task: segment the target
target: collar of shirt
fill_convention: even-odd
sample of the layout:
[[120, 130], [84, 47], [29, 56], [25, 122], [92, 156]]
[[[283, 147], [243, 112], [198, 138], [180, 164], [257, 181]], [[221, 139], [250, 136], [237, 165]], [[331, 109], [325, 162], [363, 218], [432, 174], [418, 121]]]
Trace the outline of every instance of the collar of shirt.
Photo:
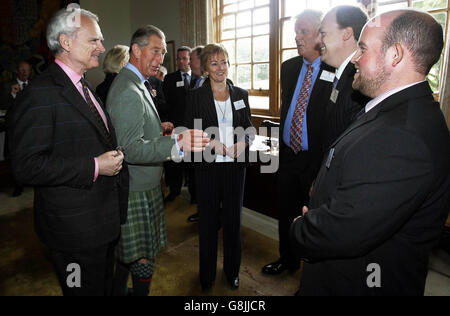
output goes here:
[[304, 66], [302, 67], [305, 67], [311, 64], [312, 64], [312, 65], [315, 70], [318, 69], [317, 66], [320, 68], [321, 62], [320, 56], [316, 58], [312, 63], [308, 61], [304, 58], [303, 59], [303, 64]]
[[350, 61], [353, 58], [357, 51], [354, 51], [351, 55], [346, 58], [346, 59], [335, 72], [335, 75], [338, 79], [339, 80], [342, 75], [342, 74]]
[[82, 76], [79, 74], [74, 70], [65, 64], [60, 60], [56, 58], [55, 61], [56, 65], [57, 63], [67, 75], [75, 86], [77, 86]]
[[367, 103], [365, 107], [365, 111], [366, 113], [372, 109], [377, 105], [387, 98], [391, 96], [396, 93], [397, 93], [414, 85], [424, 82], [426, 80], [421, 81], [406, 85], [390, 90], [378, 96], [372, 100]]
[[124, 67], [130, 70], [136, 74], [138, 76], [142, 83], [146, 81], [147, 80], [133, 64], [129, 63]]
[[186, 73], [190, 76], [188, 77], [191, 77], [192, 71], [192, 70], [187, 71], [189, 72], [185, 72], [181, 71], [182, 76], [183, 78], [185, 73]]
[[23, 88], [23, 84], [28, 84], [28, 81], [24, 81], [26, 82], [19, 80], [21, 79], [16, 78], [17, 81], [21, 87], [22, 88]]

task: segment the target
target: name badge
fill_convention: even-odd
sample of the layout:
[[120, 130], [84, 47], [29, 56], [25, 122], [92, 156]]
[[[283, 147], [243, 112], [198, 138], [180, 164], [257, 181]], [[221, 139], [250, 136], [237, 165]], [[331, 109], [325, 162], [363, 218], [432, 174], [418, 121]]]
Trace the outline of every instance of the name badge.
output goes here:
[[329, 153], [325, 166], [326, 164], [326, 168], [329, 169], [331, 164], [331, 162], [334, 157], [334, 152], [335, 148], [331, 148], [329, 152]]
[[337, 97], [338, 99], [339, 91], [335, 88], [334, 87], [330, 96], [330, 100], [334, 103], [336, 103]]
[[184, 87], [184, 81], [179, 81], [177, 82], [176, 83], [176, 87]]
[[320, 80], [328, 81], [329, 82], [333, 82], [334, 80], [335, 74], [328, 71], [324, 71], [326, 70], [322, 71], [320, 78]]
[[244, 101], [242, 100], [238, 100], [240, 101], [236, 101], [235, 100], [234, 105], [236, 111], [242, 109], [246, 107]]

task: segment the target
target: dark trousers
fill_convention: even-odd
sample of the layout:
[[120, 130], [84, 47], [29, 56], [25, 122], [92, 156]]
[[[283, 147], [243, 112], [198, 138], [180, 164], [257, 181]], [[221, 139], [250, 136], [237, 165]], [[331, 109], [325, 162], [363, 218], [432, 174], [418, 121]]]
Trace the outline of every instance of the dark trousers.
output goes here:
[[164, 163], [165, 169], [165, 176], [166, 184], [169, 188], [170, 190], [170, 194], [174, 195], [178, 195], [182, 192], [181, 191], [183, 180], [183, 166], [184, 164], [182, 162], [178, 163], [171, 161]]
[[[114, 264], [114, 251], [117, 241], [104, 246], [86, 250], [69, 252], [54, 250], [50, 250], [51, 258], [55, 267], [62, 290], [64, 296], [110, 296], [112, 293], [112, 288]], [[80, 286], [69, 284], [75, 279], [74, 272], [79, 271]], [[79, 266], [79, 270], [75, 268], [70, 264], [75, 264]]]
[[303, 206], [307, 206], [309, 202], [309, 191], [313, 180], [310, 174], [310, 156], [308, 152], [300, 152], [296, 155], [290, 148], [284, 148], [280, 155], [280, 164], [277, 179], [277, 191], [279, 207], [278, 209], [279, 239], [279, 248], [281, 261], [295, 267], [299, 265], [299, 262], [292, 253], [289, 232], [290, 226], [295, 218], [301, 215]]
[[245, 177], [245, 167], [238, 167], [233, 163], [216, 163], [211, 167], [206, 170], [196, 169], [195, 176], [197, 191], [197, 199], [199, 215], [200, 270], [200, 280], [202, 284], [209, 284], [215, 281], [216, 273], [219, 222], [221, 222], [223, 228], [224, 270], [226, 276], [230, 278], [238, 276], [241, 262], [241, 215], [243, 200]]

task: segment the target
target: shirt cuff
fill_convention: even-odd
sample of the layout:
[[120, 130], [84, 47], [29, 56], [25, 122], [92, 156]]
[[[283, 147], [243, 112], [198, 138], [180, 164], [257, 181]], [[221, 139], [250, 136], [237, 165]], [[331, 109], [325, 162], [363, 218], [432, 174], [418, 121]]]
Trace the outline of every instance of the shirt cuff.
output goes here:
[[176, 148], [179, 155], [179, 159], [180, 158], [182, 159], [184, 156], [183, 150], [182, 152], [178, 143], [178, 134], [173, 134], [173, 138], [175, 141]]
[[99, 174], [99, 168], [98, 159], [96, 158], [94, 158], [95, 164], [95, 171], [94, 175], [93, 182], [96, 182], [97, 179]]

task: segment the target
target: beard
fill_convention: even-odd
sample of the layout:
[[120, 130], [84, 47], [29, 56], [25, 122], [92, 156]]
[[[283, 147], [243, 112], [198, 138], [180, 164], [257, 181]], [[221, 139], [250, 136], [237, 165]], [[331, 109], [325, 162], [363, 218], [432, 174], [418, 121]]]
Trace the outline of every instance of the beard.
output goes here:
[[378, 95], [377, 92], [390, 76], [388, 72], [385, 67], [380, 65], [372, 75], [364, 75], [360, 69], [359, 76], [355, 78], [352, 84], [353, 89], [361, 92], [362, 94], [372, 98], [374, 98]]

